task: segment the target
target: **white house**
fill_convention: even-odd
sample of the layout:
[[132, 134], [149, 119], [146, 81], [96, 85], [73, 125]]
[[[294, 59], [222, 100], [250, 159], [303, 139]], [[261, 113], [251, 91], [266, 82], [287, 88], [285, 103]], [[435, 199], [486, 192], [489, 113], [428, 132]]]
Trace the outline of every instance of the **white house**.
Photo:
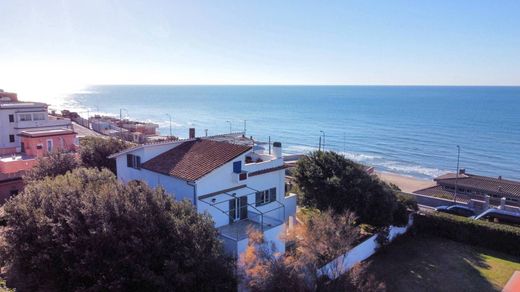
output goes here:
[[285, 196], [285, 167], [282, 156], [281, 142], [273, 142], [272, 155], [253, 146], [253, 140], [238, 136], [223, 135], [219, 136], [188, 139], [188, 140], [141, 145], [121, 152], [110, 157], [116, 159], [118, 178], [125, 183], [131, 180], [143, 180], [153, 187], [161, 186], [178, 200], [185, 199], [191, 201], [199, 212], [207, 212], [212, 216], [216, 226], [220, 232], [226, 251], [235, 256], [243, 252], [247, 246], [247, 231], [250, 226], [263, 232], [266, 239], [274, 242], [279, 253], [285, 252], [285, 241], [279, 237], [285, 230], [285, 226], [290, 216], [294, 217], [296, 210], [296, 195]]

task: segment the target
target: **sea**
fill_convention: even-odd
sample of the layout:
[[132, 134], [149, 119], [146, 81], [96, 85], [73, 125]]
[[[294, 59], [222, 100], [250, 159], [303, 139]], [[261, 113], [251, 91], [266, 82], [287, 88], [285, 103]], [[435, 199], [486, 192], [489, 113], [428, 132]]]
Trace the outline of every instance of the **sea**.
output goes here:
[[84, 117], [100, 114], [125, 117], [136, 120], [158, 123], [161, 134], [168, 135], [170, 131], [170, 115], [173, 135], [187, 137], [189, 128], [195, 128], [198, 135], [246, 131], [246, 135], [262, 141], [281, 141], [284, 154], [302, 154], [319, 148], [320, 136], [325, 149], [340, 152], [355, 161], [375, 167], [378, 171], [394, 173], [421, 179], [430, 179], [449, 171], [453, 172], [457, 169], [458, 145], [460, 149], [460, 167], [472, 173], [520, 180], [520, 87], [395, 86], [153, 86], [106, 85], [87, 87], [80, 91], [68, 94], [63, 99], [52, 99], [51, 108], [61, 109], [65, 108], [77, 111]]

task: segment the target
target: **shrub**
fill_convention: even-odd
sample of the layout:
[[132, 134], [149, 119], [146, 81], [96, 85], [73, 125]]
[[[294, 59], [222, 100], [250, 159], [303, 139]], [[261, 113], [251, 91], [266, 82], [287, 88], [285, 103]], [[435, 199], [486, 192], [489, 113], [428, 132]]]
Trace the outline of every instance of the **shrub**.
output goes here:
[[114, 159], [109, 159], [108, 156], [119, 152], [129, 147], [130, 144], [118, 139], [112, 138], [108, 139], [101, 137], [84, 137], [80, 142], [80, 148], [79, 152], [83, 166], [88, 167], [95, 167], [99, 169], [106, 168], [110, 170], [114, 173], [116, 173], [116, 163]]
[[58, 175], [62, 175], [69, 171], [73, 170], [79, 166], [79, 164], [74, 155], [75, 154], [62, 152], [56, 151], [58, 152], [51, 152], [46, 156], [39, 158], [36, 165], [25, 175], [24, 179], [29, 181], [34, 180], [38, 180], [42, 179], [46, 177], [54, 177]]
[[454, 215], [442, 213], [433, 213], [422, 215], [418, 214], [414, 216], [414, 228], [417, 232], [421, 232], [443, 237], [460, 242], [483, 247], [511, 254], [516, 256], [520, 256], [520, 228], [507, 225], [472, 219]]
[[408, 221], [409, 213], [411, 211], [418, 211], [418, 206], [415, 197], [412, 195], [404, 193], [397, 193], [396, 195], [397, 201], [397, 205], [395, 211], [394, 209], [394, 213], [393, 220], [394, 218], [393, 224], [397, 226], [403, 226], [407, 225]]
[[142, 182], [133, 182], [127, 185], [118, 182], [113, 174], [107, 170], [102, 170], [78, 168], [64, 175], [29, 183], [21, 194], [9, 200], [4, 207], [7, 220], [4, 251], [2, 256], [9, 268], [8, 275], [9, 284], [25, 291], [45, 290], [52, 291], [75, 291], [79, 290], [100, 291], [122, 291], [225, 290], [234, 288], [233, 264], [224, 255], [210, 216], [198, 214], [189, 201], [176, 202], [161, 189], [152, 189]]
[[393, 190], [389, 185], [366, 173], [362, 166], [348, 159], [341, 155], [331, 151], [324, 152], [316, 151], [310, 153], [299, 160], [294, 175], [301, 192], [303, 205], [324, 211], [330, 208], [338, 214], [348, 210], [355, 212], [361, 222], [370, 224], [379, 227], [387, 226], [393, 223], [393, 216], [397, 201]]

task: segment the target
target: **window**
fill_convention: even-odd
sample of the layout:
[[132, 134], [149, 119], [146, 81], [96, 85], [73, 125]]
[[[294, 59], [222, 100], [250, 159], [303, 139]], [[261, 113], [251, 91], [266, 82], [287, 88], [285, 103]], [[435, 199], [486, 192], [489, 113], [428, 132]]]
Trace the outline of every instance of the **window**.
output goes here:
[[276, 200], [276, 188], [270, 188], [272, 189], [256, 192], [256, 197], [255, 202], [256, 206], [258, 206], [272, 202]]
[[19, 121], [32, 121], [32, 116], [31, 114], [27, 114], [21, 113], [23, 114], [19, 114]]
[[10, 123], [14, 123], [14, 116], [15, 115], [11, 114], [9, 116], [9, 121]]
[[53, 140], [49, 139], [48, 141], [47, 139], [47, 152], [52, 152], [53, 148]]
[[43, 149], [43, 145], [41, 144], [37, 144], [36, 148], [39, 150]]
[[15, 135], [9, 135], [9, 142], [11, 143], [15, 142]]
[[45, 120], [45, 113], [34, 113], [33, 115], [33, 119], [34, 121], [41, 120]]
[[141, 160], [140, 156], [129, 154], [127, 154], [127, 167], [129, 167], [137, 169], [141, 169]]

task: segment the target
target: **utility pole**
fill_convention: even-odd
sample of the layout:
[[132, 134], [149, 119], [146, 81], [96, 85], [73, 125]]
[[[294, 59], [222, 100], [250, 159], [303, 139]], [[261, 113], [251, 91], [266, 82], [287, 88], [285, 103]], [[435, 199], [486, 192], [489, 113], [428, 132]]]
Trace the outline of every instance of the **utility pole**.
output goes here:
[[232, 122], [228, 120], [228, 121], [225, 122], [229, 123], [229, 132], [231, 135], [232, 131]]
[[120, 139], [123, 140], [124, 140], [123, 137], [123, 127], [122, 112], [124, 109], [127, 113], [128, 116], [128, 111], [126, 109], [122, 108], [120, 108], [120, 126], [119, 124], [120, 130]]
[[322, 137], [320, 134], [319, 139], [319, 151], [321, 151], [321, 145], [322, 141], [321, 143]]
[[205, 131], [205, 135], [207, 138], [208, 134], [208, 129], [203, 130]]
[[122, 125], [122, 110], [124, 110], [120, 108], [120, 125], [119, 123], [120, 131], [120, 139], [123, 140]]
[[246, 135], [246, 122], [248, 121], [244, 120], [244, 131], [243, 129], [244, 135]]
[[454, 202], [456, 202], [457, 198], [458, 184], [459, 170], [460, 152], [460, 147], [461, 146], [457, 145], [458, 152], [457, 159], [457, 168], [455, 184]]
[[165, 114], [169, 117], [169, 125], [170, 139], [172, 138], [172, 118], [170, 114], [168, 113]]
[[319, 131], [323, 134], [323, 151], [325, 151], [325, 132], [323, 130]]

